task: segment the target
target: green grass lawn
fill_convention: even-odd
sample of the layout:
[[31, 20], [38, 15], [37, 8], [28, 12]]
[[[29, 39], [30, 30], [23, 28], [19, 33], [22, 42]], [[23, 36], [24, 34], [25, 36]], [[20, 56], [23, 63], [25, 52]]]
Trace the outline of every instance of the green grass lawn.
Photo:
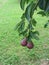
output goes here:
[[35, 29], [40, 32], [38, 33], [40, 34], [39, 37], [41, 39], [37, 40], [33, 39], [34, 45], [35, 45], [34, 49], [30, 50], [28, 48], [24, 47], [23, 47], [20, 45], [22, 37], [19, 36], [17, 31], [14, 30], [14, 29], [16, 25], [21, 19], [20, 18], [22, 14], [22, 10], [20, 8], [19, 4], [17, 0], [0, 0], [0, 65], [40, 65], [40, 60], [43, 59], [49, 59], [49, 26], [46, 28], [44, 28], [44, 24], [46, 23], [47, 19], [49, 19], [49, 17], [46, 18], [45, 15], [43, 18], [41, 15], [37, 15], [35, 12], [34, 17], [37, 21], [37, 25]]

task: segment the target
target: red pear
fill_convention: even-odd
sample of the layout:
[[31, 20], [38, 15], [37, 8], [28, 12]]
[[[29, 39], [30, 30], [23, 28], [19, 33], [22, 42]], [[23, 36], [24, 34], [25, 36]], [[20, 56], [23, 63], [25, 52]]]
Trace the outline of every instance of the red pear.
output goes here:
[[28, 42], [27, 47], [27, 48], [31, 49], [35, 46], [34, 45], [32, 42]]
[[26, 46], [27, 44], [27, 39], [25, 37], [21, 42], [22, 47], [23, 46]]

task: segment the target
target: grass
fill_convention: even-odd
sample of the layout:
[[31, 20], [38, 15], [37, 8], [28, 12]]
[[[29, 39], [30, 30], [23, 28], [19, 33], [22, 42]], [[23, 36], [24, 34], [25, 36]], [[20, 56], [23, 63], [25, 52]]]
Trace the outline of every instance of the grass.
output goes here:
[[43, 28], [45, 27], [43, 27], [47, 20], [48, 18], [49, 20], [49, 16], [47, 19], [45, 16], [43, 18], [41, 15], [37, 15], [35, 12], [34, 17], [37, 21], [37, 25], [35, 29], [39, 31], [40, 35], [39, 36], [40, 40], [36, 40], [34, 39], [33, 41], [35, 46], [34, 49], [30, 50], [25, 47], [22, 47], [20, 44], [20, 40], [21, 42], [22, 37], [19, 36], [17, 31], [14, 30], [14, 29], [16, 25], [21, 19], [20, 18], [22, 14], [22, 10], [20, 8], [18, 1], [14, 0], [5, 0], [3, 3], [3, 0], [0, 0], [1, 5], [0, 6], [0, 65], [40, 65], [40, 60], [43, 59], [49, 59], [49, 26], [45, 29]]

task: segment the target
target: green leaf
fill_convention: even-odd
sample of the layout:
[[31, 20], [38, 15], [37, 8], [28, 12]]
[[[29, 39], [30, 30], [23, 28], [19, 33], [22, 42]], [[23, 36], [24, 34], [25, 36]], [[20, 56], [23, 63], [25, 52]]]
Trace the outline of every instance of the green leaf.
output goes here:
[[49, 19], [48, 21], [44, 26], [45, 29], [49, 24]]
[[39, 37], [37, 36], [37, 32], [30, 31], [30, 37], [34, 39], [39, 40]]
[[33, 12], [34, 14], [34, 9], [35, 3], [33, 3], [33, 0], [27, 7], [25, 12], [25, 16], [28, 21], [30, 21], [32, 17]]
[[26, 0], [27, 5], [28, 4], [30, 0]]
[[28, 25], [28, 29], [33, 30], [34, 28], [32, 25], [31, 21]]
[[21, 23], [18, 28], [18, 32], [20, 32], [24, 30], [25, 26], [25, 22], [23, 21], [21, 21]]
[[49, 0], [46, 0], [46, 10], [49, 5]]
[[46, 0], [39, 0], [39, 8], [43, 10], [45, 10], [46, 6]]
[[20, 32], [19, 35], [27, 36], [28, 29], [24, 29], [26, 30]]
[[21, 24], [21, 20], [19, 23], [18, 22], [15, 28], [15, 30], [19, 30], [18, 29]]
[[23, 18], [16, 26], [15, 30], [19, 30], [17, 31], [20, 32], [24, 30], [25, 26], [25, 20]]
[[35, 19], [32, 19], [32, 23], [35, 27], [36, 26], [36, 22], [37, 23]]
[[46, 12], [48, 12], [49, 14], [49, 2], [47, 3]]
[[34, 31], [33, 33], [39, 35], [39, 32], [38, 31]]
[[20, 2], [20, 6], [23, 11], [24, 9], [26, 0], [21, 0]]
[[25, 14], [23, 13], [21, 17], [21, 19], [25, 19]]
[[36, 14], [39, 14], [43, 16], [46, 16], [46, 13], [44, 11], [40, 11]]

